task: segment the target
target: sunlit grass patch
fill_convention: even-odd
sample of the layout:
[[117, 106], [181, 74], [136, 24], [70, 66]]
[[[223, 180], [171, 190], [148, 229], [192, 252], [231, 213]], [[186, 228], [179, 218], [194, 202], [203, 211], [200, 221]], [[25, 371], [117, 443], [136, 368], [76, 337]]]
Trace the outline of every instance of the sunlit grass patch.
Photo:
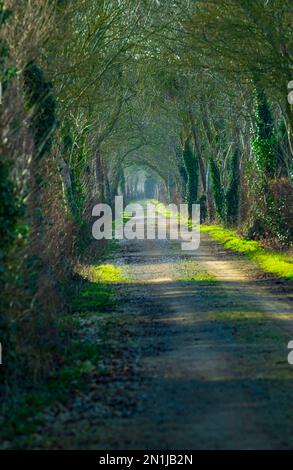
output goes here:
[[81, 313], [88, 311], [101, 311], [115, 305], [117, 302], [116, 294], [111, 284], [116, 283], [126, 282], [127, 278], [122, 267], [112, 264], [103, 264], [95, 266], [90, 266], [83, 269], [81, 275], [86, 282], [82, 288], [78, 295], [76, 295], [73, 301], [73, 307], [75, 311], [79, 311]]
[[123, 223], [125, 223], [131, 219], [132, 218], [132, 214], [128, 213], [130, 212], [124, 211], [123, 214], [122, 219], [123, 217]]
[[233, 231], [222, 227], [217, 225], [207, 226], [202, 224], [201, 231], [209, 233], [213, 238], [220, 242], [224, 244], [225, 248], [228, 248], [238, 252], [245, 253], [254, 253], [257, 251], [262, 249], [259, 242], [255, 241], [245, 240], [241, 238]]
[[93, 266], [88, 269], [88, 277], [92, 282], [105, 283], [114, 283], [125, 282], [127, 281], [127, 277], [122, 267], [117, 265], [111, 264], [101, 264], [103, 265]]
[[276, 274], [280, 277], [288, 278], [289, 279], [293, 279], [293, 260], [287, 256], [278, 253], [256, 252], [254, 258], [258, 263], [264, 271], [269, 272]]
[[282, 278], [293, 279], [293, 259], [288, 256], [288, 255], [275, 252], [271, 252], [264, 249], [258, 241], [245, 240], [238, 236], [235, 231], [224, 228], [218, 225], [206, 226], [208, 225], [201, 225], [201, 231], [209, 233], [214, 239], [223, 244], [226, 249], [230, 249], [236, 252], [242, 253], [246, 255], [251, 259], [258, 263], [262, 270]]

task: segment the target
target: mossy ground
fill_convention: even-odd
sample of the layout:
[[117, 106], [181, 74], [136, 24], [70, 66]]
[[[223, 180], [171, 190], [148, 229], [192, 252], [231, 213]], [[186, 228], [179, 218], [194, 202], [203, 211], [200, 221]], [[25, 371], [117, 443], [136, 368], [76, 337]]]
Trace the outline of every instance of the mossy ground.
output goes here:
[[222, 244], [227, 249], [233, 250], [233, 251], [244, 254], [257, 263], [261, 269], [265, 272], [273, 274], [278, 277], [293, 280], [293, 259], [289, 256], [285, 254], [269, 251], [264, 249], [258, 241], [246, 240], [240, 237], [235, 231], [224, 228], [218, 225], [201, 225], [201, 231], [209, 234], [214, 239]]

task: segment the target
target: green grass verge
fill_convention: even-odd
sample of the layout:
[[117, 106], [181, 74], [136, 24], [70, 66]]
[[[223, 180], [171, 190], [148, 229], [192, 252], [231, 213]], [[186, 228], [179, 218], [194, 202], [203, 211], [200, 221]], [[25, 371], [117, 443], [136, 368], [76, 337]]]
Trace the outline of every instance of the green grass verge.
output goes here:
[[98, 364], [101, 357], [101, 352], [97, 344], [93, 344], [75, 339], [65, 349], [63, 359], [63, 365], [57, 370], [51, 373], [46, 379], [39, 379], [36, 383], [32, 384], [30, 380], [23, 381], [21, 384], [11, 384], [11, 396], [3, 402], [1, 407], [0, 432], [0, 448], [5, 448], [5, 440], [14, 447], [20, 448], [30, 446], [30, 440], [34, 440], [33, 433], [41, 426], [44, 409], [58, 402], [63, 402], [67, 400], [71, 390], [85, 390], [88, 382], [87, 377], [94, 371], [98, 371]]
[[90, 267], [88, 271], [88, 276], [91, 281], [98, 283], [118, 283], [127, 281], [127, 277], [122, 267], [117, 265], [111, 264], [101, 264], [101, 265]]
[[125, 273], [122, 267], [112, 264], [101, 264], [96, 266], [91, 266], [85, 269], [81, 274], [85, 281], [85, 283], [78, 296], [73, 299], [73, 310], [82, 313], [89, 311], [95, 311], [99, 312], [101, 309], [105, 310], [116, 305], [117, 300], [114, 289], [111, 285], [113, 283], [123, 283], [128, 281]]
[[[65, 402], [71, 393], [81, 390], [86, 390], [89, 379], [93, 373], [103, 375], [105, 371], [100, 367], [105, 342], [110, 330], [111, 318], [101, 321], [99, 314], [112, 310], [118, 302], [114, 287], [111, 283], [127, 280], [121, 267], [110, 264], [103, 264], [96, 266], [91, 266], [82, 273], [83, 280], [72, 300], [71, 307], [73, 314], [61, 317], [56, 326], [61, 337], [65, 336], [66, 340], [58, 345], [58, 353], [60, 364], [44, 377], [40, 377], [33, 384], [31, 375], [24, 377], [21, 382], [9, 383], [11, 393], [2, 401], [0, 409], [0, 448], [25, 448], [35, 445], [34, 434], [42, 423], [44, 410], [49, 407], [59, 402]], [[98, 340], [93, 342], [89, 338], [83, 340], [82, 327], [82, 319], [90, 316], [91, 322], [97, 322]], [[3, 384], [3, 391], [0, 385], [0, 393], [4, 394], [5, 390]], [[67, 334], [72, 330], [72, 338]]]
[[245, 254], [251, 259], [255, 261], [264, 272], [270, 273], [280, 278], [285, 278], [291, 280], [293, 279], [293, 260], [290, 256], [276, 252], [265, 250], [259, 242], [242, 239], [235, 231], [216, 225], [201, 225], [200, 232], [205, 232], [211, 235], [212, 238], [223, 244], [224, 248], [233, 250], [233, 251]]

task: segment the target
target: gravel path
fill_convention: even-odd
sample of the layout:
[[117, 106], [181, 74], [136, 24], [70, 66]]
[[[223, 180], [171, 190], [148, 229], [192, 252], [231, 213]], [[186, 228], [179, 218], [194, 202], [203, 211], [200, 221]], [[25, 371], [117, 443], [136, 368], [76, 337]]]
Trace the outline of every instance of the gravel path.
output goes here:
[[117, 286], [121, 301], [117, 311], [98, 317], [93, 311], [83, 326], [85, 336], [105, 322], [111, 325], [103, 365], [105, 374], [93, 374], [88, 391], [77, 393], [64, 404], [49, 410], [42, 430], [35, 438], [35, 448], [135, 449], [282, 449], [293, 448], [293, 367], [287, 363], [287, 344], [293, 337], [293, 318], [292, 303], [289, 294], [273, 281], [261, 278], [256, 268], [241, 256], [226, 252], [206, 235], [202, 235], [200, 249], [194, 252], [183, 252], [177, 241], [122, 241], [120, 249], [112, 261], [124, 266], [131, 282]]

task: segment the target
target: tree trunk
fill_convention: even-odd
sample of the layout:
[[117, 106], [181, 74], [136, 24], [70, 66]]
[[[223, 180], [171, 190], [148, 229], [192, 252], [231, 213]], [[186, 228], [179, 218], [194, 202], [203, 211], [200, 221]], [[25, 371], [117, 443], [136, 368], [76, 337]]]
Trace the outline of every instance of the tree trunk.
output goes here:
[[190, 112], [190, 117], [192, 133], [193, 134], [195, 151], [197, 158], [198, 158], [201, 181], [203, 192], [206, 193], [206, 181], [205, 166], [201, 153], [200, 147], [198, 143], [198, 140], [197, 133], [194, 121], [192, 116]]
[[100, 201], [100, 202], [104, 202], [105, 198], [104, 183], [105, 176], [104, 171], [104, 166], [101, 157], [100, 148], [98, 143], [95, 148], [94, 156], [95, 164], [96, 176], [97, 186], [97, 190], [98, 194], [97, 195]]
[[67, 206], [71, 214], [76, 218], [78, 214], [78, 209], [73, 193], [71, 175], [69, 167], [61, 155], [61, 149], [58, 149], [56, 157], [61, 177], [64, 197], [66, 206]]

